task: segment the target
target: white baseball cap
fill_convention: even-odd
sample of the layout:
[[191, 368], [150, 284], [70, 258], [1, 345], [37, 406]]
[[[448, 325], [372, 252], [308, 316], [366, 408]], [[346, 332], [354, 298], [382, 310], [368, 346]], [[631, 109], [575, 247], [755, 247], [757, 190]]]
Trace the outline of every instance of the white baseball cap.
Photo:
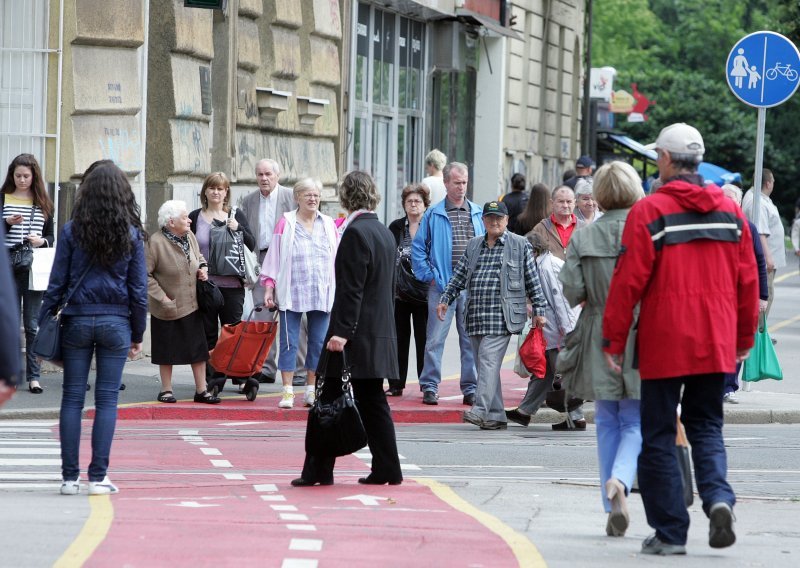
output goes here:
[[657, 148], [673, 153], [701, 156], [704, 154], [704, 145], [702, 137], [697, 129], [685, 123], [676, 123], [662, 129], [656, 141], [644, 147], [648, 150], [653, 150]]

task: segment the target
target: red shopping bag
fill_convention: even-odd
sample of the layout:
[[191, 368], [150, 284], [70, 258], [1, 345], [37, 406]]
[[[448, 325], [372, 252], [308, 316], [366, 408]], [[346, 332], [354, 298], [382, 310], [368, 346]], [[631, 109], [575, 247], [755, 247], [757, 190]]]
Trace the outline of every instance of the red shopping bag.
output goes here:
[[249, 377], [260, 371], [276, 336], [278, 326], [277, 322], [260, 322], [249, 319], [233, 325], [223, 325], [216, 347], [210, 352], [209, 364], [217, 371], [223, 373], [229, 377]]
[[546, 371], [546, 341], [544, 337], [542, 328], [538, 327], [532, 327], [525, 339], [519, 351], [521, 361], [526, 369], [538, 378], [544, 378]]

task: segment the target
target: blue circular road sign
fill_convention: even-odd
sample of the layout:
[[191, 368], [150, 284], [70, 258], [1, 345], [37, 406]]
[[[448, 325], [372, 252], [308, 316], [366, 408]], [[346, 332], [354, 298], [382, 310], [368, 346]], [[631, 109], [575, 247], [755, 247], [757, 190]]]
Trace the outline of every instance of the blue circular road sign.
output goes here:
[[748, 35], [738, 41], [731, 50], [726, 65], [726, 78], [732, 93], [744, 103], [754, 107], [772, 107], [782, 104], [794, 94], [800, 84], [800, 53], [795, 45], [783, 35], [768, 31], [760, 31]]

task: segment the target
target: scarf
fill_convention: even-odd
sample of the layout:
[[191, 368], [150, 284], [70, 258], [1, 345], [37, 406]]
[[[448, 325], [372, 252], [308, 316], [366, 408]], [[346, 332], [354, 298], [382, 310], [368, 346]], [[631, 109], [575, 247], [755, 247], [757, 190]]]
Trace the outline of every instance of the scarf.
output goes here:
[[180, 248], [184, 254], [188, 263], [190, 260], [190, 248], [188, 236], [188, 232], [185, 236], [180, 237], [171, 232], [165, 227], [161, 229], [165, 237], [171, 242]]

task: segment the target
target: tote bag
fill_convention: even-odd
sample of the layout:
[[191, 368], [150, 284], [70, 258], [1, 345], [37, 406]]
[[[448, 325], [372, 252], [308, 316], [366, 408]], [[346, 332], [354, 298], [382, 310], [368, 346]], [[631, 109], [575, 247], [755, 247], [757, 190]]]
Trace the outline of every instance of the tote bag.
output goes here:
[[228, 228], [226, 222], [214, 219], [209, 232], [209, 256], [208, 261], [210, 274], [221, 276], [235, 276], [241, 278], [245, 276], [244, 244], [241, 232], [234, 231]]
[[767, 329], [766, 321], [766, 317], [763, 313], [760, 319], [759, 326], [756, 332], [754, 346], [750, 353], [749, 357], [744, 361], [743, 381], [754, 382], [766, 379], [782, 380], [783, 376], [782, 369]]

